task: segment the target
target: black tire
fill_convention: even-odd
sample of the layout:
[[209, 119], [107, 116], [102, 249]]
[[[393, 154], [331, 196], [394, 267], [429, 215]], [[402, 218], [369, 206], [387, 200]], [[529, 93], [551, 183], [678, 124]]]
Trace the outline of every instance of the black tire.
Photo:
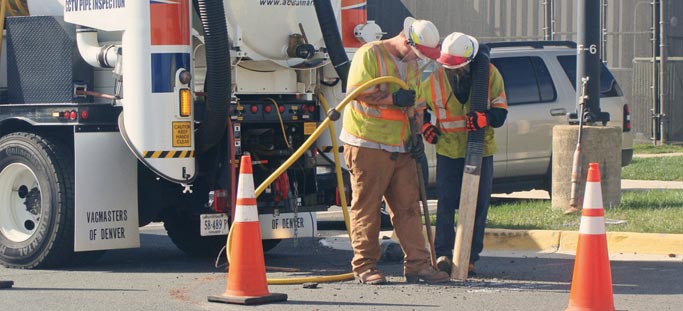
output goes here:
[[201, 236], [200, 230], [199, 215], [192, 215], [189, 211], [179, 210], [174, 210], [165, 212], [163, 218], [164, 226], [168, 235], [176, 246], [188, 255], [194, 257], [215, 257], [226, 244], [226, 236], [222, 235], [216, 236]]
[[[198, 215], [192, 215], [186, 211], [167, 211], [164, 215], [164, 226], [168, 235], [176, 246], [188, 255], [195, 257], [215, 257], [227, 243], [226, 236], [222, 235], [214, 236], [201, 236]], [[263, 251], [266, 252], [277, 246], [281, 240], [262, 240]]]
[[[24, 236], [9, 235], [11, 225], [23, 226], [17, 222], [0, 221], [0, 264], [6, 267], [26, 269], [55, 267], [71, 263], [79, 262], [79, 258], [93, 259], [100, 256], [104, 252], [73, 253], [74, 227], [74, 178], [73, 157], [69, 149], [35, 134], [23, 132], [9, 134], [0, 138], [0, 176], [6, 180], [0, 180], [0, 206], [0, 217], [6, 217], [8, 213], [26, 215], [28, 209], [33, 207], [33, 220], [26, 218], [23, 223]], [[32, 174], [32, 182], [27, 182], [23, 189], [30, 192], [21, 194], [21, 188], [13, 190], [14, 183], [10, 180], [11, 172], [17, 170]], [[14, 190], [20, 199], [15, 198]], [[27, 208], [15, 208], [11, 205]], [[19, 220], [24, 216], [14, 218]]]

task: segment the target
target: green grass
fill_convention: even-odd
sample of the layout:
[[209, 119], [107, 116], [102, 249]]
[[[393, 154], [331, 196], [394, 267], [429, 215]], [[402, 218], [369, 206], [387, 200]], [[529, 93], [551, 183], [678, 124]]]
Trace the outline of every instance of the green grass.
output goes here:
[[634, 157], [631, 164], [622, 168], [622, 179], [651, 180], [676, 181], [683, 181], [683, 156], [675, 156], [671, 157], [636, 158]]
[[[622, 193], [621, 206], [605, 208], [605, 216], [608, 232], [672, 233], [677, 234], [683, 234], [683, 190], [651, 190], [647, 191], [626, 191]], [[564, 215], [561, 211], [551, 209], [551, 200], [501, 200], [492, 203], [489, 210], [487, 228], [497, 228], [531, 230], [566, 230], [575, 231], [579, 229], [580, 215]], [[618, 220], [625, 221], [625, 223], [617, 224], [610, 224], [610, 222]]]
[[659, 154], [666, 153], [683, 152], [683, 146], [675, 145], [667, 145], [655, 146], [651, 144], [634, 144], [634, 154]]

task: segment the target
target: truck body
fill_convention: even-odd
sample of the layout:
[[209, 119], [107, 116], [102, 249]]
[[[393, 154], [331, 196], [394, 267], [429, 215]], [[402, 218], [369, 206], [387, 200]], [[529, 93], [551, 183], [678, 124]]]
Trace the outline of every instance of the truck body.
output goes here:
[[[334, 59], [346, 59], [363, 41], [381, 38], [379, 27], [365, 20], [365, 1], [332, 1], [317, 12], [313, 1], [196, 1], [188, 0], [110, 1], [30, 0], [23, 2], [31, 15], [7, 17], [1, 57], [0, 95], [0, 264], [17, 268], [39, 268], [93, 260], [109, 249], [140, 247], [138, 228], [152, 222], [162, 221], [172, 241], [190, 255], [216, 255], [225, 244], [234, 204], [240, 156], [248, 154], [252, 157], [255, 185], [260, 185], [309, 137], [327, 113], [319, 105], [320, 96], [327, 95], [331, 105], [336, 105], [344, 95]], [[264, 250], [272, 249], [281, 239], [316, 236], [316, 213], [339, 201], [333, 172], [319, 169], [318, 147], [313, 146], [257, 198]], [[339, 29], [346, 31], [342, 41]], [[336, 48], [327, 48], [332, 41]]]

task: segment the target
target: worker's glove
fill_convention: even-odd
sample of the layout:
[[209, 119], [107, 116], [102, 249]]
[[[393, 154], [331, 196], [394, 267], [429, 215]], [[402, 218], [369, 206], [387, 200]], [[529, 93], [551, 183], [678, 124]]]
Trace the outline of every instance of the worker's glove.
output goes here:
[[489, 125], [488, 117], [486, 113], [477, 111], [475, 112], [468, 112], [466, 115], [466, 131], [475, 131], [485, 127]]
[[423, 124], [422, 129], [422, 134], [424, 138], [428, 143], [432, 144], [436, 144], [441, 133], [439, 129], [431, 123], [428, 122]]
[[419, 161], [423, 160], [425, 157], [424, 148], [424, 144], [422, 139], [420, 136], [416, 135], [413, 140], [412, 145], [410, 151], [413, 158]]
[[399, 89], [392, 94], [393, 104], [399, 107], [410, 107], [414, 106], [416, 94], [414, 90], [409, 90]]

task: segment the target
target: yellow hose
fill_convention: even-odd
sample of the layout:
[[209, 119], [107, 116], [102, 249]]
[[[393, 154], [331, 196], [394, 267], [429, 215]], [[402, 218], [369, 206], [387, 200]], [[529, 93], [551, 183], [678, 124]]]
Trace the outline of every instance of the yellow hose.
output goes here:
[[0, 0], [0, 57], [2, 54], [2, 44], [4, 35], [5, 23], [6, 15], [13, 16], [25, 16], [30, 14], [27, 8], [24, 0], [14, 0], [11, 3], [10, 0]]
[[[334, 126], [334, 122], [330, 122], [329, 127], [330, 137], [332, 142], [335, 165], [335, 171], [338, 184], [340, 198], [345, 224], [350, 239], [350, 220], [348, 212], [347, 201], [345, 194], [345, 187], [343, 181], [343, 177], [340, 163], [338, 143], [336, 135], [336, 131]], [[322, 106], [325, 111], [329, 111], [329, 106], [326, 99], [322, 95], [318, 95]]]
[[[346, 207], [346, 199], [343, 190], [343, 182], [342, 178], [336, 137], [332, 120], [328, 116], [316, 129], [306, 141], [276, 170], [265, 180], [259, 186], [255, 191], [255, 197], [258, 197], [262, 192], [294, 163], [313, 143], [322, 134], [326, 127], [329, 127], [333, 145], [336, 164], [335, 168], [340, 189], [340, 195], [347, 231], [350, 235], [349, 224], [348, 211]], [[408, 85], [403, 81], [395, 77], [390, 77], [386, 76], [373, 79], [363, 84], [346, 96], [334, 109], [338, 114], [350, 102], [363, 92], [369, 88], [379, 84], [390, 83], [398, 84], [402, 89], [408, 89]], [[319, 283], [349, 280], [353, 278], [353, 273], [347, 273], [337, 275], [308, 277], [279, 279], [268, 279], [268, 284], [275, 285], [299, 284], [311, 282], [317, 282]], [[226, 256], [229, 263], [230, 257], [231, 239], [234, 226], [231, 227], [227, 237], [226, 250]], [[321, 97], [321, 102], [325, 107], [328, 104]]]
[[29, 15], [29, 12], [24, 0], [13, 0], [14, 5], [14, 9], [19, 13], [14, 15], [17, 15], [15, 16], [22, 15], [20, 16], [25, 16]]
[[9, 0], [0, 0], [0, 58], [2, 55], [2, 46], [4, 31], [4, 26], [6, 11], [7, 3], [5, 3]]

